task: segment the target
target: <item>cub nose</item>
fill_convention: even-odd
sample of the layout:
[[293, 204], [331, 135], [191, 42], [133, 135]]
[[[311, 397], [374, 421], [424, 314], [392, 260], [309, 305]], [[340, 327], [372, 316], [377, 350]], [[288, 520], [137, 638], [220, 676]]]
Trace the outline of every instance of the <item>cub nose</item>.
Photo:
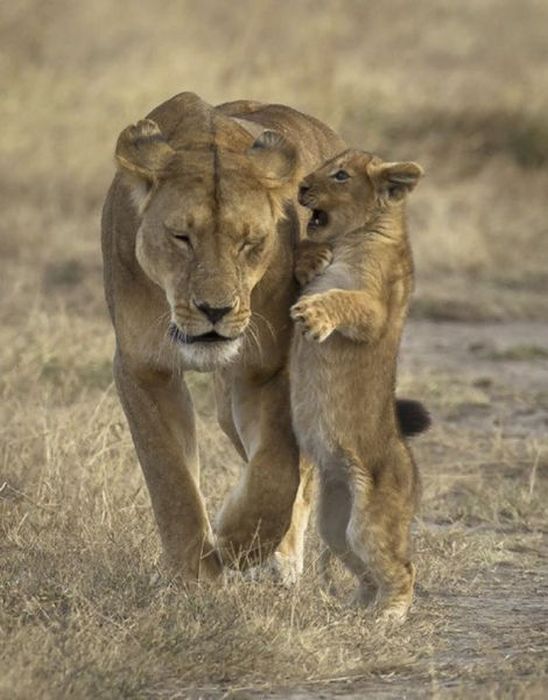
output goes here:
[[234, 305], [221, 307], [214, 307], [210, 306], [207, 302], [198, 302], [194, 301], [195, 306], [207, 317], [210, 322], [214, 324], [224, 317], [226, 314], [234, 308]]
[[305, 184], [301, 184], [299, 188], [298, 195], [299, 201], [302, 205], [303, 203], [302, 198], [303, 200], [303, 198], [309, 190], [310, 188], [309, 186]]

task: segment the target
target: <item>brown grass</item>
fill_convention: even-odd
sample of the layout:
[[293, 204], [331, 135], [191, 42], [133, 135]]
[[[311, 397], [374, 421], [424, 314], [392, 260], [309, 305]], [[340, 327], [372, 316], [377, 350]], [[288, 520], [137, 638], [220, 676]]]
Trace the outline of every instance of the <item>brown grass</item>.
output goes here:
[[[0, 698], [105, 698], [262, 697], [269, 688], [276, 697], [367, 694], [377, 697], [542, 697], [546, 689], [546, 548], [548, 368], [546, 328], [529, 320], [545, 318], [547, 307], [547, 215], [548, 7], [537, 1], [483, 0], [368, 3], [356, 1], [167, 2], [157, 5], [101, 0], [85, 2], [23, 0], [2, 6], [0, 72], [8, 89], [0, 104], [2, 235], [0, 390], [1, 397], [0, 532]], [[112, 150], [118, 131], [165, 98], [183, 89], [193, 89], [212, 102], [244, 97], [289, 103], [328, 121], [356, 144], [392, 158], [411, 158], [424, 164], [429, 175], [413, 199], [411, 220], [419, 283], [414, 309], [419, 320], [411, 326], [401, 373], [402, 391], [424, 399], [434, 412], [435, 428], [415, 446], [425, 485], [424, 506], [416, 530], [419, 591], [409, 622], [397, 633], [373, 627], [364, 614], [320, 593], [316, 571], [317, 538], [310, 532], [305, 577], [294, 591], [264, 581], [229, 580], [221, 587], [180, 590], [164, 577], [147, 495], [111, 378], [112, 333], [103, 306], [98, 239], [98, 211], [112, 172]], [[194, 374], [191, 381], [200, 420], [204, 491], [213, 514], [238, 471], [238, 459], [216, 426], [208, 378]], [[343, 591], [351, 584], [340, 572]], [[482, 324], [444, 323], [446, 319]]]

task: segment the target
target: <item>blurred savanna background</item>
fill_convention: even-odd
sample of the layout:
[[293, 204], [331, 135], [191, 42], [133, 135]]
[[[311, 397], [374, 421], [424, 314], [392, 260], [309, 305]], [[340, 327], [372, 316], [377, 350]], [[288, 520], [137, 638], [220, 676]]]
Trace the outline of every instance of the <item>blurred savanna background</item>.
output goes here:
[[[544, 0], [385, 0], [239, 0], [168, 0], [154, 4], [116, 0], [22, 0], [0, 3], [1, 306], [0, 347], [0, 698], [236, 697], [540, 697], [546, 695], [547, 652], [546, 565], [548, 436], [548, 5]], [[232, 579], [217, 587], [185, 591], [170, 584], [161, 568], [159, 544], [141, 474], [112, 382], [113, 335], [103, 301], [99, 239], [100, 208], [113, 173], [113, 150], [118, 133], [166, 98], [189, 89], [213, 104], [243, 97], [285, 103], [326, 121], [351, 143], [390, 159], [413, 159], [424, 165], [427, 175], [410, 202], [410, 224], [417, 269], [417, 287], [401, 358], [400, 393], [422, 399], [432, 411], [435, 426], [414, 447], [424, 480], [423, 507], [416, 526], [418, 593], [410, 619], [397, 633], [377, 629], [363, 613], [321, 593], [316, 570], [318, 544], [313, 526], [309, 533], [305, 577], [295, 588], [283, 588], [269, 580]], [[203, 489], [212, 515], [238, 472], [239, 459], [216, 426], [209, 377], [194, 374], [189, 379], [200, 420]], [[341, 589], [351, 586], [341, 573]]]

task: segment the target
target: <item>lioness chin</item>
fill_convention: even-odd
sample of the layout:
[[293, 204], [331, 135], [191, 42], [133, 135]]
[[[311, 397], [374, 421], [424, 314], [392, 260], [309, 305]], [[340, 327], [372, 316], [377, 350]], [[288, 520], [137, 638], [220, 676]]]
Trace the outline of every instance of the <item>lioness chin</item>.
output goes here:
[[[300, 203], [312, 210], [308, 231], [309, 241], [303, 245], [302, 259], [296, 263], [302, 279], [308, 280], [299, 301], [290, 310], [297, 327], [291, 350], [291, 392], [293, 425], [301, 451], [319, 468], [319, 531], [330, 552], [340, 558], [359, 580], [358, 600], [372, 605], [377, 616], [403, 619], [411, 605], [415, 575], [410, 549], [410, 525], [417, 506], [420, 488], [418, 471], [398, 421], [395, 398], [396, 360], [413, 280], [413, 264], [405, 223], [405, 199], [422, 175], [422, 169], [414, 163], [389, 163], [362, 151], [345, 151], [305, 178], [300, 187]], [[328, 557], [323, 557], [324, 574], [328, 576]]]

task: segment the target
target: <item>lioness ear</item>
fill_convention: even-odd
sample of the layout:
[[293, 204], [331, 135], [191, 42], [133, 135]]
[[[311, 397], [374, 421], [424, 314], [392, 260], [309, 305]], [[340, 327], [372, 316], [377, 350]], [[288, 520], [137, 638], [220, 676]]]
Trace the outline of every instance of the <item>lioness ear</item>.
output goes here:
[[267, 188], [277, 188], [292, 183], [298, 172], [298, 155], [296, 147], [277, 132], [266, 130], [255, 141], [249, 150], [248, 154], [258, 178]]
[[413, 162], [397, 162], [393, 163], [382, 163], [379, 165], [373, 165], [370, 174], [375, 185], [381, 193], [385, 194], [391, 199], [400, 200], [413, 190], [424, 173], [422, 167]]
[[147, 194], [156, 182], [169, 161], [175, 152], [169, 145], [155, 122], [149, 119], [144, 119], [122, 131], [118, 139], [115, 152], [115, 159], [120, 170], [130, 177], [130, 181], [132, 188], [132, 194], [138, 206], [142, 206]]

